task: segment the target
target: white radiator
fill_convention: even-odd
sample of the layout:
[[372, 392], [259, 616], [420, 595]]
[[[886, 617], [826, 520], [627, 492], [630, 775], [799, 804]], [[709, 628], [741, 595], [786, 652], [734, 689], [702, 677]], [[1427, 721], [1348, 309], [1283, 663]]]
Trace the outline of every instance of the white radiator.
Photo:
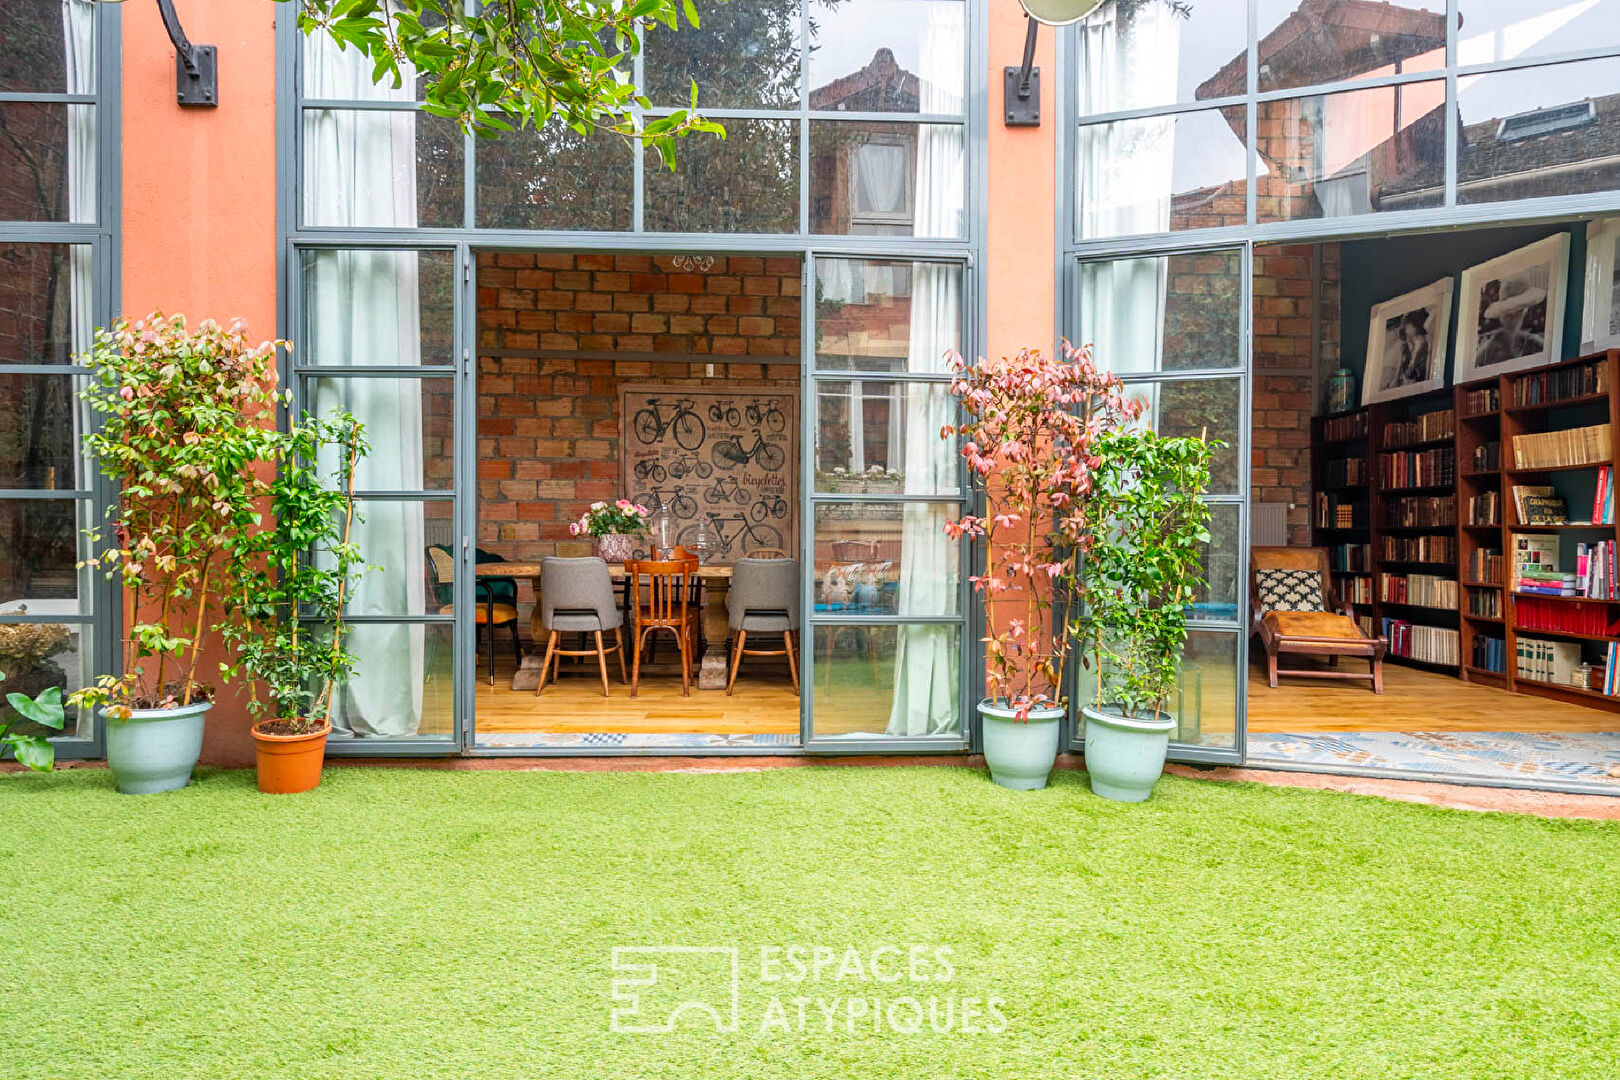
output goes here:
[[454, 548], [454, 522], [447, 518], [438, 518], [425, 521], [424, 528], [426, 546], [443, 546], [450, 549]]
[[1252, 502], [1250, 506], [1250, 547], [1279, 547], [1289, 545], [1289, 532], [1287, 518], [1290, 504], [1285, 502]]

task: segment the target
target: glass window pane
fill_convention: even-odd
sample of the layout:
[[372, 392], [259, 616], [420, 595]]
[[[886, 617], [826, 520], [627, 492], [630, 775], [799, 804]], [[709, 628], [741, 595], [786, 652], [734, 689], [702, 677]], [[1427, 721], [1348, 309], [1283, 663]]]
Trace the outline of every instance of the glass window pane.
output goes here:
[[[355, 465], [357, 491], [399, 491], [446, 490], [453, 486], [454, 381], [448, 378], [305, 377], [303, 408], [316, 416], [343, 410], [362, 422], [370, 452]], [[336, 476], [336, 459], [322, 462], [324, 475]]]
[[957, 238], [965, 235], [964, 200], [964, 128], [957, 125], [843, 121], [811, 121], [810, 230], [814, 233]]
[[303, 220], [308, 226], [393, 227], [460, 227], [463, 221], [463, 136], [455, 120], [407, 110], [332, 110], [310, 109], [304, 111], [303, 156]]
[[92, 636], [87, 625], [71, 623], [26, 623], [0, 622], [0, 670], [6, 673], [4, 685], [7, 694], [20, 693], [31, 698], [52, 687], [61, 688], [68, 721], [61, 730], [51, 730], [21, 719], [9, 706], [0, 700], [0, 716], [11, 721], [15, 733], [50, 737], [87, 738], [92, 735], [90, 710], [81, 711], [66, 703], [67, 696], [94, 680], [94, 669], [91, 654]]
[[809, 10], [809, 62], [810, 108], [814, 110], [956, 114], [963, 112], [966, 60], [965, 5], [961, 0], [813, 0]]
[[644, 227], [651, 232], [786, 233], [798, 231], [799, 153], [796, 122], [779, 120], [743, 120], [727, 118], [721, 122], [728, 132], [725, 140], [702, 135], [682, 140], [676, 148], [677, 168], [673, 172], [663, 165], [656, 151], [646, 150]]
[[1259, 51], [1258, 86], [1260, 92], [1332, 82], [1438, 69], [1445, 66], [1445, 3], [1435, 3], [1433, 12], [1420, 5], [1389, 5], [1373, 10], [1361, 4], [1322, 4], [1315, 0], [1258, 0]]
[[1246, 87], [1247, 59], [1247, 0], [1200, 0], [1191, 4], [1162, 0], [1110, 0], [1076, 26], [1079, 110], [1082, 116], [1244, 94]]
[[1239, 535], [1239, 507], [1235, 504], [1212, 504], [1210, 522], [1211, 542], [1205, 546], [1203, 568], [1206, 585], [1198, 591], [1188, 616], [1194, 621], [1233, 623], [1240, 621], [1238, 617]]
[[96, 217], [96, 164], [95, 105], [22, 102], [0, 102], [0, 220], [17, 221], [93, 222]]
[[447, 740], [454, 738], [454, 627], [446, 624], [353, 623], [348, 627], [347, 648], [357, 658], [353, 676], [338, 692], [334, 720], [334, 738], [384, 737]]
[[819, 369], [947, 374], [946, 352], [960, 349], [962, 269], [957, 263], [821, 258], [816, 260], [816, 319], [815, 363]]
[[[342, 47], [327, 34], [317, 32], [310, 34], [299, 33], [301, 61], [302, 92], [305, 99], [383, 101], [410, 101], [422, 98], [423, 80], [413, 74], [404, 76], [400, 87], [395, 87], [389, 79], [379, 83], [373, 80], [373, 63], [356, 49]], [[420, 15], [424, 24], [443, 23], [433, 12], [425, 11]]]
[[932, 616], [954, 616], [960, 611], [959, 578], [960, 543], [944, 534], [945, 521], [961, 513], [957, 503], [817, 503], [815, 509], [813, 596], [817, 614]]
[[961, 629], [950, 625], [815, 626], [812, 669], [804, 673], [805, 689], [813, 695], [815, 738], [962, 736], [960, 691]]
[[477, 227], [486, 228], [606, 230], [627, 231], [632, 227], [633, 177], [632, 152], [622, 137], [606, 131], [584, 135], [558, 122], [539, 130], [529, 129], [505, 133], [497, 139], [480, 139], [477, 143]]
[[87, 245], [0, 243], [0, 308], [7, 316], [0, 320], [0, 364], [72, 364], [76, 353], [88, 347], [91, 334], [92, 249]]
[[939, 437], [941, 427], [952, 422], [956, 412], [954, 400], [944, 384], [841, 380], [820, 382], [817, 389], [816, 454], [815, 480], [817, 492], [852, 493], [953, 494], [959, 489], [959, 467], [949, 443]]
[[1257, 166], [1257, 215], [1260, 222], [1343, 216], [1437, 206], [1443, 203], [1445, 143], [1445, 83], [1439, 80], [1260, 103]]
[[1547, 0], [1531, 5], [1518, 0], [1460, 0], [1457, 60], [1462, 66], [1620, 45], [1620, 0]]
[[[452, 613], [454, 561], [436, 556], [429, 548], [450, 549], [447, 524], [453, 520], [453, 505], [449, 500], [437, 501], [380, 499], [359, 499], [354, 520], [349, 526], [351, 539], [360, 549], [364, 573], [359, 573], [350, 593], [349, 614], [368, 616], [416, 616]], [[317, 561], [330, 566], [330, 553], [318, 553]]]
[[1167, 256], [1091, 261], [1081, 263], [1078, 342], [1093, 344], [1096, 363], [1116, 373], [1191, 370], [1241, 366], [1241, 254], [1236, 248]]
[[[1169, 703], [1170, 710], [1178, 724], [1171, 741], [1187, 745], [1235, 749], [1237, 668], [1239, 633], [1229, 630], [1191, 629], [1189, 633], [1177, 684]], [[1095, 701], [1095, 670], [1080, 664], [1077, 668], [1079, 693], [1083, 702]]]
[[302, 365], [341, 366], [397, 366], [440, 365], [453, 363], [455, 272], [452, 251], [306, 249], [301, 253], [304, 311], [304, 337], [296, 343], [295, 362]]
[[699, 108], [796, 108], [800, 98], [800, 7], [797, 0], [731, 0], [727, 3], [702, 5], [699, 28], [684, 23], [676, 32], [659, 25], [648, 26], [644, 55], [644, 92], [655, 105], [685, 106], [690, 103], [691, 83], [697, 82]]
[[1131, 383], [1125, 388], [1130, 396], [1144, 401], [1145, 409], [1139, 422], [1166, 436], [1190, 436], [1221, 440], [1225, 445], [1216, 452], [1212, 466], [1211, 493], [1232, 494], [1237, 493], [1240, 402], [1240, 381], [1236, 378]]
[[1080, 126], [1076, 163], [1080, 237], [1096, 238], [1243, 224], [1246, 220], [1245, 187], [1244, 108], [1239, 107]]
[[4, 16], [0, 21], [0, 92], [71, 93], [95, 93], [94, 46], [97, 3], [85, 0], [6, 0]]
[[15, 375], [0, 373], [0, 488], [58, 490], [73, 490], [81, 486], [79, 440], [82, 430], [83, 408], [76, 396], [76, 378], [69, 376]]
[[1458, 150], [1458, 202], [1463, 204], [1608, 191], [1620, 187], [1620, 126], [1616, 125], [1617, 89], [1620, 84], [1620, 59], [1551, 66], [1458, 79], [1461, 122]]
[[62, 615], [89, 612], [91, 571], [78, 569], [78, 563], [89, 556], [89, 545], [81, 531], [91, 524], [89, 503], [70, 499], [45, 500], [9, 499], [0, 501], [0, 614]]

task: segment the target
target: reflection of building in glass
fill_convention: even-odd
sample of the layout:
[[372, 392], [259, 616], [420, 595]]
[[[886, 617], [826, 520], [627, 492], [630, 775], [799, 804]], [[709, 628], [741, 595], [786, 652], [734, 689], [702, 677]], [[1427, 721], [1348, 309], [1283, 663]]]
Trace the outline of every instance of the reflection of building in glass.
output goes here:
[[[915, 171], [917, 126], [909, 123], [855, 122], [817, 125], [812, 143], [811, 217], [818, 232], [846, 234], [912, 235], [915, 210]], [[810, 104], [817, 111], [918, 111], [918, 76], [901, 68], [890, 48], [879, 48], [867, 66], [811, 91]]]

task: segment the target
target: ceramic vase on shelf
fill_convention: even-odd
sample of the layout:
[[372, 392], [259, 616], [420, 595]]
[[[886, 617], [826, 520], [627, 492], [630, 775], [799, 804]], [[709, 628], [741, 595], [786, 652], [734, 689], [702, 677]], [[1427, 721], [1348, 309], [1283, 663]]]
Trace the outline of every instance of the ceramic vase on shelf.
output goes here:
[[631, 534], [606, 534], [597, 538], [598, 554], [605, 562], [612, 564], [622, 563], [634, 557], [637, 536]]
[[1355, 376], [1348, 368], [1341, 366], [1334, 373], [1327, 382], [1326, 398], [1326, 411], [1330, 414], [1345, 412], [1352, 408], [1355, 399], [1356, 383]]

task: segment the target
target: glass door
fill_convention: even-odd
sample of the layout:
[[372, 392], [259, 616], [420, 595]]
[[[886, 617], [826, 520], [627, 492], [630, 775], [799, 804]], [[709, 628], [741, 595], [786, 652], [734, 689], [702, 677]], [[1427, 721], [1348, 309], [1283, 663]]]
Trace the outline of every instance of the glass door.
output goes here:
[[939, 432], [955, 416], [946, 353], [965, 346], [966, 266], [961, 262], [817, 255], [806, 267], [806, 290], [813, 299], [806, 340], [804, 479], [804, 610], [809, 613], [804, 652], [803, 737], [807, 749], [826, 751], [960, 748], [968, 739], [966, 554], [964, 543], [946, 537], [944, 522], [960, 513], [964, 496], [960, 460]]
[[354, 676], [340, 694], [330, 749], [334, 753], [450, 752], [460, 747], [458, 688], [465, 682], [458, 659], [471, 641], [467, 548], [458, 492], [463, 488], [456, 438], [467, 363], [459, 317], [464, 258], [453, 248], [295, 246], [294, 251], [292, 386], [295, 412], [347, 411], [363, 424], [369, 451], [355, 470], [360, 504], [352, 535], [369, 567], [351, 596], [349, 645], [357, 660]]
[[[1191, 626], [1179, 687], [1171, 704], [1179, 724], [1169, 756], [1178, 760], [1238, 761], [1243, 753], [1247, 660], [1246, 628], [1250, 412], [1251, 250], [1245, 245], [1132, 256], [1081, 259], [1071, 275], [1071, 340], [1094, 345], [1096, 363], [1119, 376], [1131, 394], [1146, 402], [1143, 422], [1164, 435], [1208, 436], [1225, 444], [1216, 455], [1209, 495], [1212, 538], [1204, 561], [1208, 586], [1190, 609]], [[1072, 733], [1077, 748], [1084, 735], [1077, 724]]]

